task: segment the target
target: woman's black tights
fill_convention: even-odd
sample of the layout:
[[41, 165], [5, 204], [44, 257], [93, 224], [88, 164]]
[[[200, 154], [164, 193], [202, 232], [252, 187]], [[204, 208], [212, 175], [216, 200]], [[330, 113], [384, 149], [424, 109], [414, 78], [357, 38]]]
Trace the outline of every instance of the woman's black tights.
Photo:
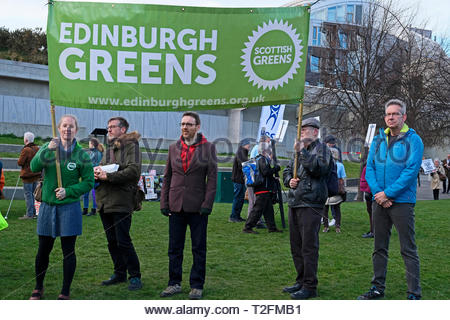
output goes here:
[[[63, 284], [61, 294], [69, 296], [70, 292], [70, 288], [75, 272], [76, 266], [75, 243], [78, 236], [68, 236], [66, 237], [61, 237], [61, 246], [63, 254]], [[45, 276], [49, 263], [49, 257], [56, 239], [49, 236], [39, 236], [39, 246], [35, 261], [36, 283], [35, 289], [42, 290]]]

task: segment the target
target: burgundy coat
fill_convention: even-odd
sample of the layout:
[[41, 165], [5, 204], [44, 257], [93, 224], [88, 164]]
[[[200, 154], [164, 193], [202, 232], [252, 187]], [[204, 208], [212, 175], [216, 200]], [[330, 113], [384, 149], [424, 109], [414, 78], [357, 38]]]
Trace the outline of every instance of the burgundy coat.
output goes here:
[[181, 159], [181, 141], [179, 140], [169, 147], [168, 157], [164, 173], [164, 178], [161, 192], [160, 209], [168, 209], [172, 212], [200, 212], [200, 208], [212, 209], [216, 192], [217, 176], [217, 159], [215, 146], [211, 142], [206, 142], [197, 146], [186, 172], [184, 172]]

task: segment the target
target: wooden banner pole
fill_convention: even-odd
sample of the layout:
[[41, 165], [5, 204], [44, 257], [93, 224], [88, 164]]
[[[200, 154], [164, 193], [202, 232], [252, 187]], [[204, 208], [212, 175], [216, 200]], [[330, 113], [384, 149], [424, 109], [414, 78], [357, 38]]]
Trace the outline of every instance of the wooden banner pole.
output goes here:
[[[61, 188], [62, 186], [62, 181], [60, 164], [59, 151], [59, 147], [58, 147], [55, 152], [55, 164], [56, 168], [57, 178], [58, 187]], [[51, 114], [52, 128], [52, 132], [53, 138], [57, 138], [56, 127], [55, 110], [55, 106], [53, 105], [51, 105]]]
[[[303, 112], [303, 100], [299, 105], [298, 117], [297, 132], [297, 141], [300, 142], [301, 136], [301, 128]], [[295, 149], [294, 151], [295, 152], [294, 163], [294, 167], [293, 176], [294, 178], [298, 178], [298, 174], [297, 170], [298, 166], [298, 153]]]

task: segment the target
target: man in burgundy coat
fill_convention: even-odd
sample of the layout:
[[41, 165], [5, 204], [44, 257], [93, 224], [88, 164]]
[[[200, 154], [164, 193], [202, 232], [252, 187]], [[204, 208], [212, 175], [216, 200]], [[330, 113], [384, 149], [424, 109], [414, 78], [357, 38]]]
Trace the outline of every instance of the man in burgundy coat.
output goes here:
[[206, 246], [208, 217], [212, 210], [216, 191], [217, 175], [217, 160], [215, 146], [207, 140], [200, 132], [200, 119], [198, 114], [194, 112], [185, 112], [180, 123], [181, 131], [181, 136], [179, 140], [170, 146], [164, 174], [160, 206], [162, 214], [169, 217], [169, 279], [168, 286], [159, 296], [168, 297], [181, 292], [182, 270], [183, 252], [187, 227], [189, 224], [191, 236], [193, 260], [190, 276], [190, 299], [201, 299], [205, 280], [206, 262]]

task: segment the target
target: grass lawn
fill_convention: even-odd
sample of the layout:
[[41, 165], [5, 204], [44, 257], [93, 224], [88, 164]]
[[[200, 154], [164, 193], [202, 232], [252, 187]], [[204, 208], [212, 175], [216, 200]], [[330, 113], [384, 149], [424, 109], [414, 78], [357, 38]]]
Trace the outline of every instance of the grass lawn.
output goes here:
[[360, 163], [358, 162], [353, 162], [345, 160], [343, 162], [346, 173], [347, 178], [359, 178], [360, 176]]
[[[5, 177], [5, 186], [11, 187], [15, 187], [18, 179], [20, 175], [20, 171], [11, 171], [3, 170], [3, 173]], [[18, 187], [22, 187], [23, 185], [22, 179], [19, 179]]]
[[[288, 231], [281, 234], [269, 234], [264, 230], [257, 235], [242, 234], [243, 224], [226, 222], [232, 205], [217, 203], [210, 218], [208, 233], [208, 251], [205, 299], [290, 299], [280, 291], [286, 285], [293, 283], [296, 276], [290, 254]], [[84, 217], [83, 235], [77, 239], [77, 269], [71, 292], [72, 299], [159, 299], [159, 292], [167, 285], [168, 275], [168, 219], [160, 214], [158, 202], [145, 202], [143, 211], [138, 212], [133, 216], [132, 236], [141, 264], [143, 289], [136, 292], [127, 291], [126, 283], [107, 288], [99, 285], [112, 274], [112, 266], [107, 247], [99, 216]], [[318, 299], [354, 299], [369, 288], [372, 274], [371, 256], [373, 240], [360, 238], [368, 229], [368, 217], [363, 203], [343, 203], [342, 234], [320, 232], [320, 247]], [[416, 234], [421, 262], [421, 281], [424, 299], [448, 299], [450, 295], [448, 283], [450, 276], [450, 253], [448, 249], [450, 224], [449, 213], [450, 200], [418, 202], [416, 209]], [[34, 287], [34, 261], [37, 248], [36, 220], [17, 220], [24, 214], [25, 202], [17, 200], [13, 203], [8, 221], [9, 227], [0, 232], [0, 273], [2, 281], [0, 288], [0, 299], [27, 299]], [[386, 299], [405, 299], [406, 285], [404, 265], [400, 255], [397, 233], [393, 231], [390, 248], [390, 259], [388, 269]], [[47, 299], [55, 299], [59, 293], [62, 281], [62, 267], [60, 243], [57, 239], [50, 260], [50, 264], [45, 283]], [[185, 249], [183, 292], [172, 299], [187, 299], [189, 272], [192, 261], [189, 236]], [[0, 209], [5, 216], [9, 204], [9, 200], [0, 200]], [[277, 213], [277, 224], [281, 228], [280, 217]]]

